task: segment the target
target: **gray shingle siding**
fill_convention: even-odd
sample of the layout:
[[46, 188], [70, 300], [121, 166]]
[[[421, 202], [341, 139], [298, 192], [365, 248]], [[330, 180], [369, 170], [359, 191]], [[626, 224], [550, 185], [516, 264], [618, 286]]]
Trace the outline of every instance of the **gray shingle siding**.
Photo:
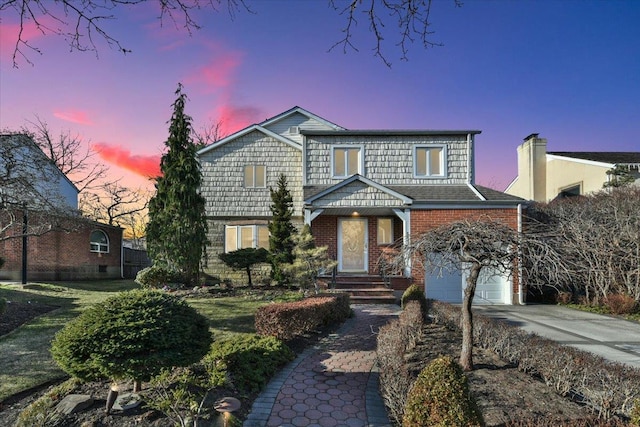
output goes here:
[[316, 131], [332, 130], [332, 128], [326, 124], [315, 121], [300, 113], [296, 113], [274, 123], [268, 125], [265, 127], [273, 132], [302, 144], [302, 135], [299, 133], [296, 134], [290, 133], [290, 127], [296, 126], [305, 130], [318, 130]]
[[[468, 182], [468, 147], [466, 135], [423, 136], [417, 135], [379, 136], [374, 135], [366, 136], [350, 136], [308, 135], [306, 145], [307, 162], [306, 167], [306, 185], [334, 185], [342, 180], [331, 177], [331, 148], [336, 145], [351, 145], [364, 147], [364, 171], [360, 174], [383, 185], [442, 184], [463, 184]], [[436, 145], [446, 145], [447, 159], [447, 177], [439, 179], [435, 178], [423, 179], [414, 177], [413, 151], [415, 146], [431, 144]]]
[[[200, 157], [203, 177], [202, 193], [206, 200], [206, 216], [259, 217], [269, 217], [271, 201], [269, 186], [276, 188], [279, 175], [283, 172], [287, 178], [288, 188], [292, 195], [295, 215], [302, 215], [302, 164], [301, 151], [256, 131], [207, 152]], [[244, 188], [244, 169], [245, 165], [266, 165], [266, 188]]]
[[355, 207], [396, 207], [403, 204], [399, 199], [361, 182], [356, 181], [314, 201], [313, 205], [327, 208], [334, 207]]

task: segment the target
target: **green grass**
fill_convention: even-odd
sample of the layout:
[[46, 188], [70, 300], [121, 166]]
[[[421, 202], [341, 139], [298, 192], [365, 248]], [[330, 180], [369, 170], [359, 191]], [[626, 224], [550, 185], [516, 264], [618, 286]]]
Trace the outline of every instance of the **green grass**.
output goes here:
[[[0, 297], [5, 298], [9, 301], [34, 302], [60, 307], [35, 319], [0, 339], [0, 402], [12, 395], [39, 385], [66, 377], [65, 373], [59, 369], [51, 357], [49, 351], [51, 341], [55, 333], [84, 309], [122, 291], [139, 287], [134, 281], [114, 281], [53, 283], [40, 283], [24, 285], [0, 284]], [[249, 293], [243, 296], [218, 298], [206, 297], [188, 299], [189, 304], [211, 320], [211, 327], [215, 339], [234, 334], [245, 334], [254, 333], [254, 314], [259, 307], [274, 301], [282, 301], [300, 299], [300, 293], [292, 292], [283, 296], [257, 293]]]

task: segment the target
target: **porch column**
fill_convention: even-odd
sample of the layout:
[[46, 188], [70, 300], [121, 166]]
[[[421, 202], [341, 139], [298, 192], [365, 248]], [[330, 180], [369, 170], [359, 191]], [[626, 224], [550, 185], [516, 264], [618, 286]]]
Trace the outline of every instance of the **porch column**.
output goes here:
[[[411, 228], [410, 223], [410, 209], [404, 209], [406, 210], [398, 209], [393, 209], [393, 212], [402, 220], [403, 224], [403, 246], [406, 247], [410, 244], [410, 232]], [[405, 266], [404, 273], [405, 277], [411, 277], [411, 257], [405, 254]]]
[[324, 209], [320, 209], [313, 211], [309, 209], [305, 208], [304, 211], [304, 224], [307, 225], [311, 226], [311, 223], [313, 220], [324, 212]]

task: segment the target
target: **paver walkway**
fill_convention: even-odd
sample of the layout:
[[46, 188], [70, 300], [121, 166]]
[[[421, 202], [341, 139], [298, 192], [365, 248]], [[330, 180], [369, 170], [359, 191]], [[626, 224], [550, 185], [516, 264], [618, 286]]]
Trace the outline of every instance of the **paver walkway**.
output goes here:
[[394, 305], [352, 305], [354, 316], [346, 321], [336, 334], [331, 335], [312, 348], [307, 349], [270, 381], [264, 392], [255, 400], [244, 427], [326, 427], [337, 426], [360, 427], [382, 427], [391, 426], [378, 390], [378, 376], [375, 364], [376, 335], [379, 328], [398, 315], [400, 308]]

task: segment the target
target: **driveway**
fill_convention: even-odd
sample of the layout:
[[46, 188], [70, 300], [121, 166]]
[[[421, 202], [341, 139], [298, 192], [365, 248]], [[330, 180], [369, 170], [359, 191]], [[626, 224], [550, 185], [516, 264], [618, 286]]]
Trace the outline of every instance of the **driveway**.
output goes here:
[[518, 326], [528, 332], [532, 332], [560, 343], [594, 353], [612, 361], [621, 362], [640, 368], [640, 323], [608, 316], [579, 311], [556, 305], [533, 305], [515, 306], [498, 305], [474, 306], [474, 312], [487, 316], [504, 320], [510, 324]]

